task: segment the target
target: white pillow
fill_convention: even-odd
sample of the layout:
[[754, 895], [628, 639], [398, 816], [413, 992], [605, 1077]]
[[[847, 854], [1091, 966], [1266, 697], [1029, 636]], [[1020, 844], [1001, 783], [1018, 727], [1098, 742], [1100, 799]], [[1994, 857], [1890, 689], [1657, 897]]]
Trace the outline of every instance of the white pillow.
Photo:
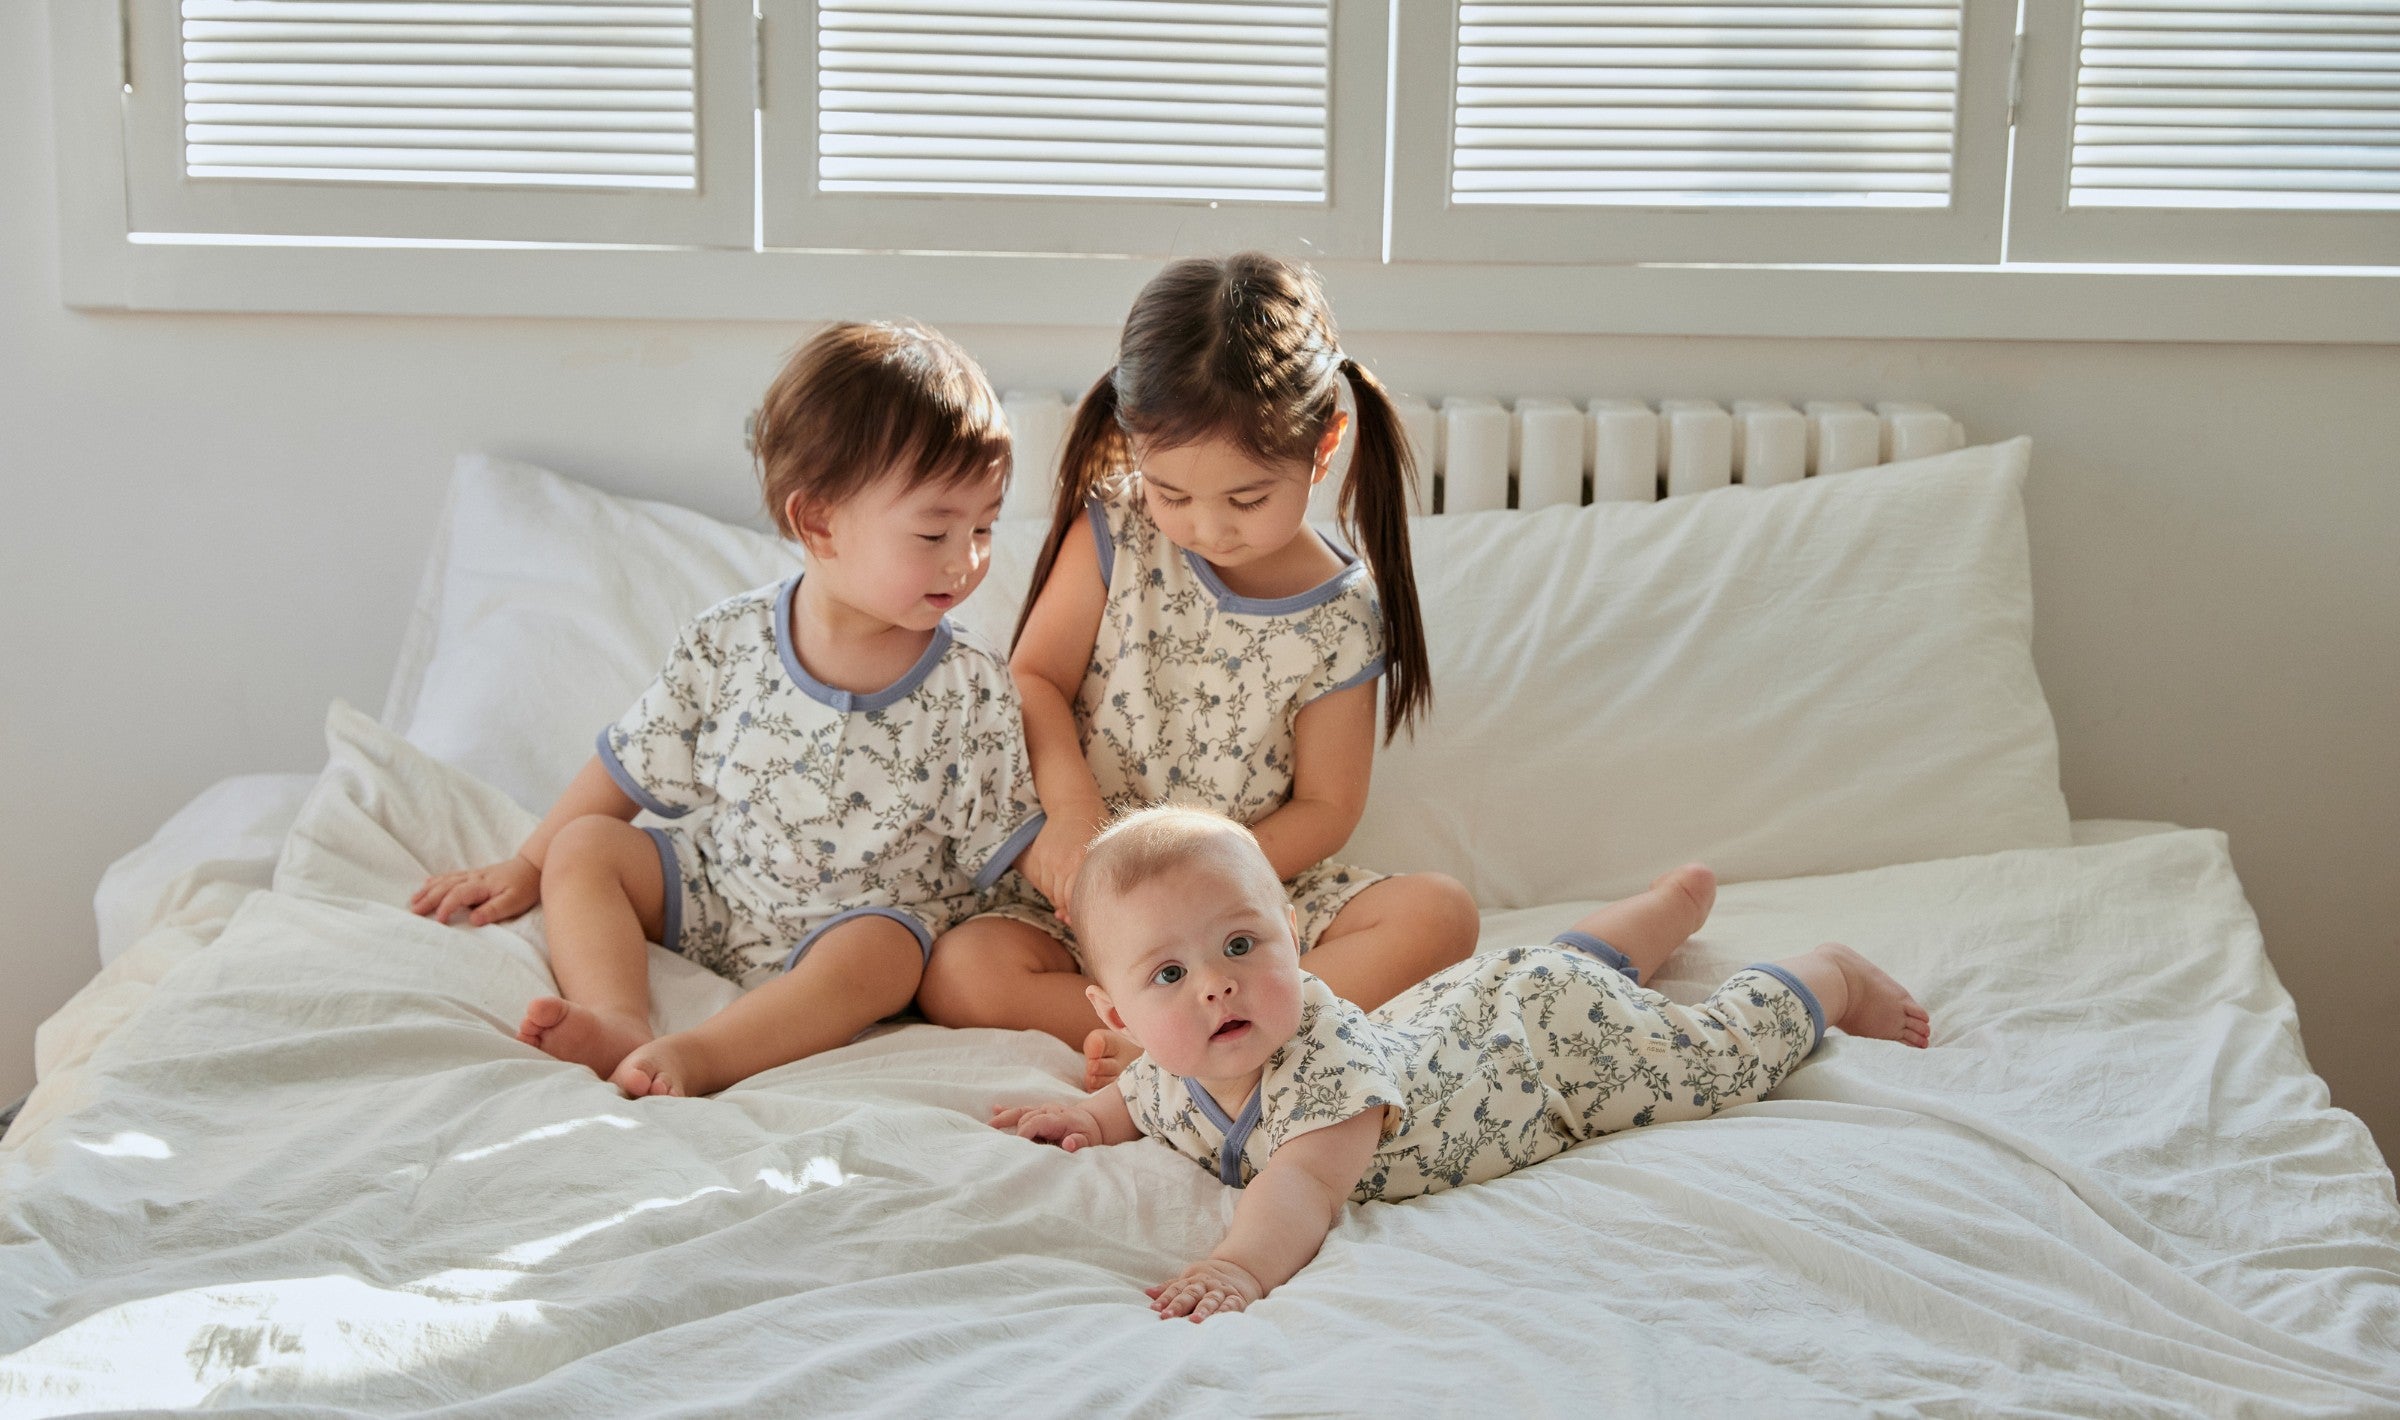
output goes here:
[[[727, 596], [790, 576], [801, 564], [796, 545], [672, 505], [615, 497], [532, 466], [468, 454], [456, 466], [446, 511], [387, 700], [384, 721], [422, 749], [498, 788], [536, 813], [546, 810], [593, 752], [598, 732], [628, 708], [661, 668], [682, 625]], [[997, 532], [993, 572], [952, 620], [993, 646], [1004, 645], [1044, 527], [1020, 521]]]
[[[1435, 716], [1415, 736], [1379, 753], [1367, 813], [1343, 857], [1374, 868], [1451, 872], [1489, 909], [1624, 895], [1666, 866], [1701, 857], [1730, 879], [1794, 876], [2069, 841], [2053, 725], [2030, 660], [2030, 592], [2021, 493], [2029, 445], [2021, 441], [1771, 489], [1736, 488], [1659, 503], [1424, 518], [1412, 528], [1437, 688]], [[540, 812], [589, 756], [595, 736], [649, 683], [683, 621], [726, 595], [788, 575], [798, 560], [789, 544], [678, 508], [613, 497], [529, 467], [473, 455], [461, 460], [419, 618], [431, 631], [406, 737]], [[998, 529], [993, 575], [953, 619], [994, 646], [1004, 645], [1044, 527], [1018, 520]]]
[[1438, 869], [1460, 877], [1487, 909], [1627, 895], [1663, 869], [1697, 857], [1729, 880], [1793, 877], [2007, 849], [2069, 845], [2054, 726], [2032, 663], [2028, 550], [2021, 498], [2030, 443], [2019, 441], [1759, 490], [1739, 487], [1651, 504], [1437, 517], [1416, 524], [1414, 550], [1436, 688], [1435, 712], [1414, 737], [1378, 754], [1367, 815], [1343, 856], [1383, 870]]

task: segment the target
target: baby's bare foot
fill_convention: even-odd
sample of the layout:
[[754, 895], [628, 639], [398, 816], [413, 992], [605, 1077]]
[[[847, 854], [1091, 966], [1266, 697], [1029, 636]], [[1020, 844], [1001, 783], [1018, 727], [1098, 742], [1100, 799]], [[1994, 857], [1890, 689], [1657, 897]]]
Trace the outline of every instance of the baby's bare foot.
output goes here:
[[609, 1078], [630, 1051], [652, 1039], [648, 1024], [555, 997], [541, 997], [530, 1003], [516, 1037], [559, 1059], [591, 1068], [600, 1078]]
[[628, 1097], [638, 1098], [651, 1095], [687, 1097], [714, 1093], [724, 1083], [715, 1079], [704, 1050], [682, 1032], [655, 1039], [629, 1052], [609, 1078]]
[[1879, 967], [1847, 945], [1828, 942], [1817, 948], [1839, 967], [1847, 989], [1848, 1004], [1840, 1019], [1831, 1023], [1848, 1034], [1868, 1038], [1894, 1040], [1920, 1049], [1928, 1046], [1930, 1038], [1929, 1015], [1906, 988]]
[[1114, 1080], [1129, 1065], [1143, 1053], [1140, 1047], [1128, 1037], [1102, 1027], [1093, 1031], [1087, 1036], [1084, 1047], [1086, 1066], [1084, 1087], [1087, 1091], [1096, 1090]]
[[1694, 861], [1661, 874], [1650, 883], [1650, 890], [1669, 903], [1679, 902], [1689, 907], [1689, 925], [1683, 930], [1686, 937], [1696, 933], [1705, 923], [1713, 909], [1717, 883], [1713, 869]]

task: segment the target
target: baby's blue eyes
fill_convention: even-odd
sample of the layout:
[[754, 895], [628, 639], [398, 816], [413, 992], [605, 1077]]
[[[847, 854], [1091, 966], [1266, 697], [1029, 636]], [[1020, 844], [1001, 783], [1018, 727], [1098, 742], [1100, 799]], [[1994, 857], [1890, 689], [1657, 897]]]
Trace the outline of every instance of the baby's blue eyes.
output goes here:
[[1152, 979], [1155, 984], [1164, 985], [1174, 985], [1186, 976], [1186, 970], [1182, 965], [1170, 963], [1161, 967], [1154, 975]]
[[1225, 954], [1234, 957], [1246, 955], [1255, 945], [1255, 939], [1246, 934], [1237, 934], [1226, 941]]

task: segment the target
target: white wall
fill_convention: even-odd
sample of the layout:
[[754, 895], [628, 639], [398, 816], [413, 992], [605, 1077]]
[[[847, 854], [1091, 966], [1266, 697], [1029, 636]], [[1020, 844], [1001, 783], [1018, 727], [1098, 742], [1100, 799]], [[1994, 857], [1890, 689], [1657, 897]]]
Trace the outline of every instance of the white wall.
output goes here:
[[[101, 870], [198, 789], [227, 773], [314, 767], [325, 701], [378, 705], [452, 454], [479, 447], [543, 463], [617, 491], [673, 498], [727, 517], [750, 508], [740, 418], [799, 331], [770, 325], [85, 315], [58, 304], [48, 83], [40, 11], [22, 0], [0, 6], [0, 284], [0, 777], [16, 799], [0, 830], [0, 1102], [28, 1087], [33, 1027], [96, 969], [88, 899]], [[2400, 1004], [2400, 412], [2400, 348], [1374, 336], [1351, 343], [1396, 386], [1431, 393], [1829, 394], [1930, 399], [1963, 418], [1976, 440], [2030, 432], [2038, 663], [2061, 724], [2067, 793], [2077, 816], [2153, 817], [2227, 829], [2278, 970], [2299, 1001], [2312, 1061], [2399, 1154], [2400, 1088], [2387, 1047]], [[1080, 388], [1106, 360], [1107, 330], [955, 329], [1005, 386]]]

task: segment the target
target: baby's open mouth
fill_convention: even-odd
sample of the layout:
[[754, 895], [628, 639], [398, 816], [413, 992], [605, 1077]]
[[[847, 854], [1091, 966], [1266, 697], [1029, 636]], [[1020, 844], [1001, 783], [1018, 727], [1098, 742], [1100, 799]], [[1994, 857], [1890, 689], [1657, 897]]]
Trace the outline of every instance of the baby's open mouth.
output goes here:
[[1223, 1040], [1233, 1038], [1245, 1032], [1250, 1027], [1250, 1022], [1238, 1017], [1225, 1022], [1212, 1033], [1211, 1040]]

